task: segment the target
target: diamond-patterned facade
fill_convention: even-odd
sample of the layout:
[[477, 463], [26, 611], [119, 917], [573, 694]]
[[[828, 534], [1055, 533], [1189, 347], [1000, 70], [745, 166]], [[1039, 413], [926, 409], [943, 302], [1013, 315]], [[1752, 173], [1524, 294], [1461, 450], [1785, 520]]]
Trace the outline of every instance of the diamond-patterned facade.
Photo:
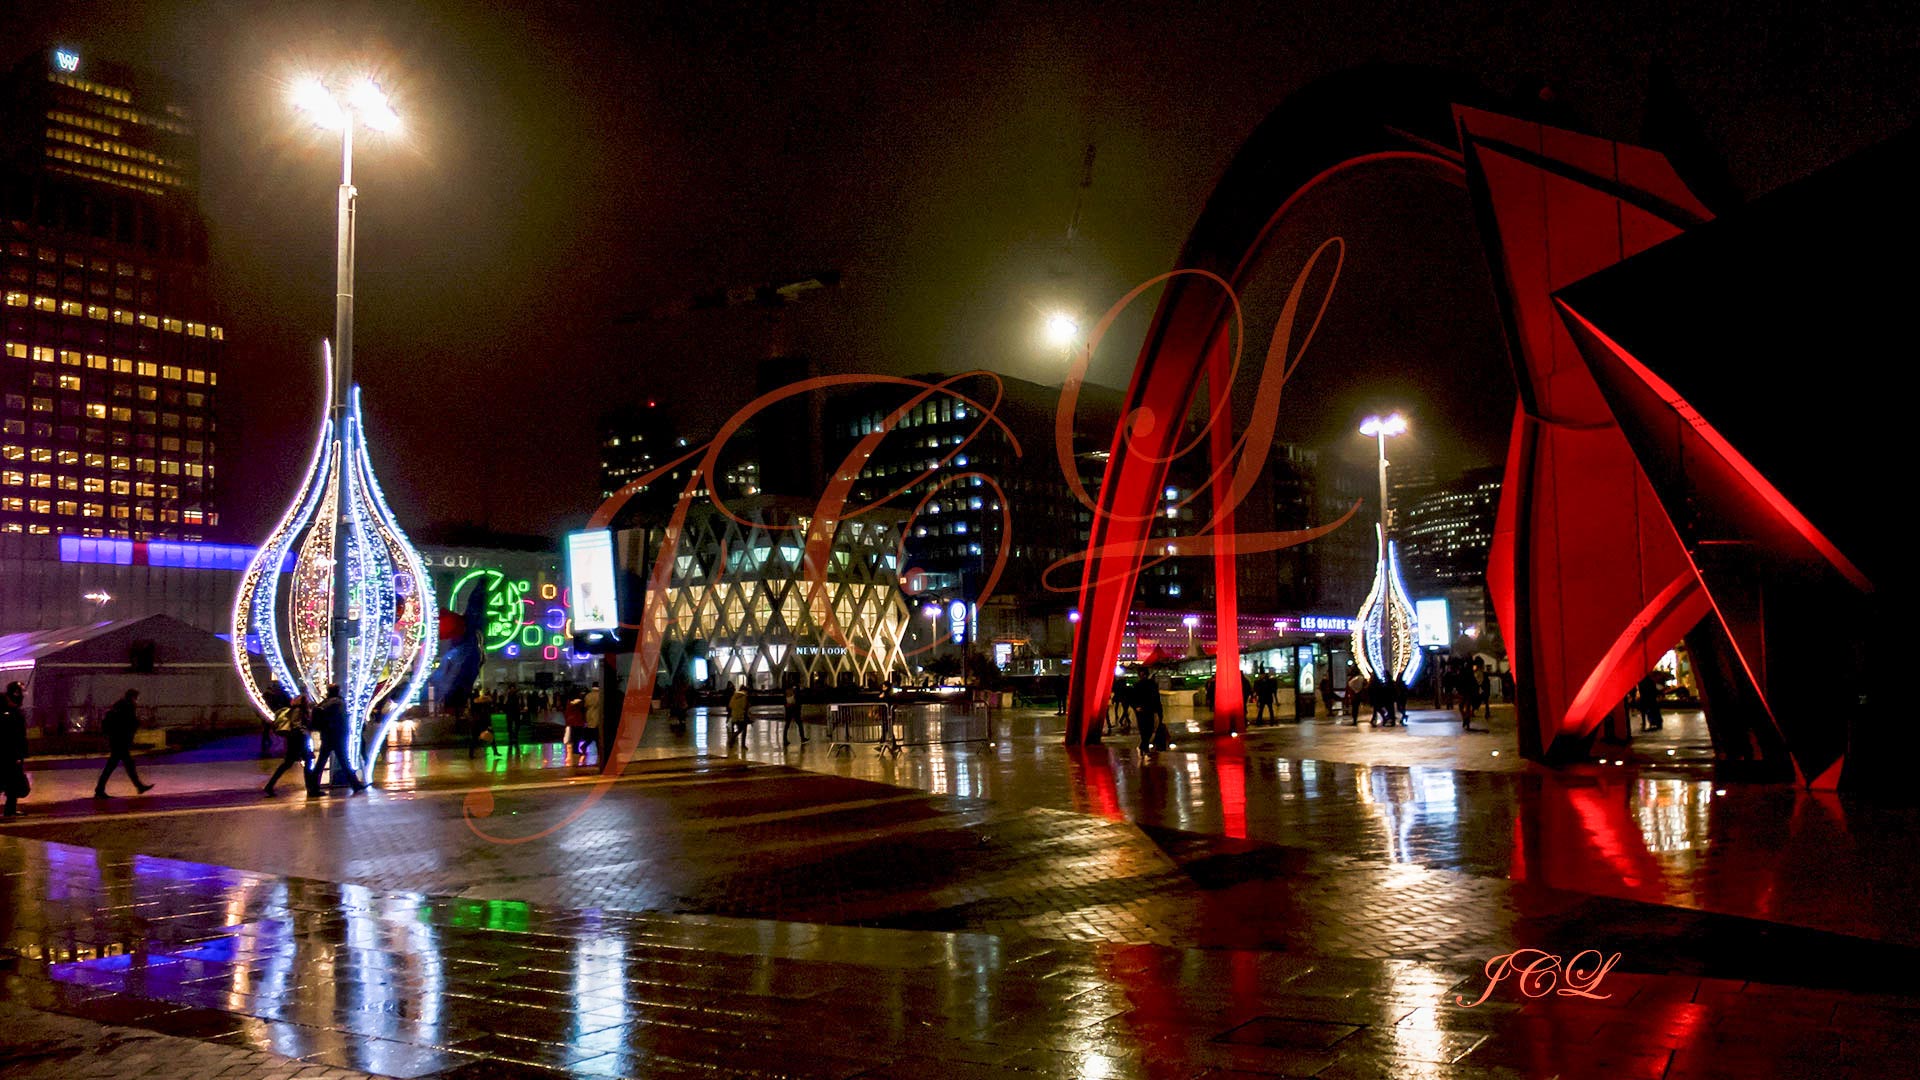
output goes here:
[[[744, 680], [751, 689], [768, 689], [788, 684], [878, 686], [901, 680], [910, 671], [900, 646], [911, 616], [899, 579], [899, 530], [905, 514], [874, 512], [835, 525], [822, 574], [810, 576], [804, 563], [812, 506], [774, 497], [758, 497], [729, 504], [739, 521], [709, 506], [689, 511], [662, 602], [647, 604], [649, 616], [662, 636], [662, 683], [693, 675], [695, 659], [704, 659], [712, 687]], [[658, 529], [647, 532], [646, 566], [656, 560], [664, 534]]]

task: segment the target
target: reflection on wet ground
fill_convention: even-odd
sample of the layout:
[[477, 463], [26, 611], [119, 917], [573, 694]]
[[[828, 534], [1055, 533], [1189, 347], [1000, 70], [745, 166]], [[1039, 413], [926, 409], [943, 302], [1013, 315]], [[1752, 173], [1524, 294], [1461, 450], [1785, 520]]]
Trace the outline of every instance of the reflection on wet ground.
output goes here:
[[[0, 833], [1, 1000], [392, 1075], [498, 1076], [541, 1066], [580, 1076], [1078, 1076], [1315, 1075], [1333, 1077], [1896, 1075], [1915, 1051], [1920, 1007], [1901, 982], [1912, 969], [1914, 868], [1906, 816], [1774, 788], [1717, 789], [1706, 780], [1628, 767], [1561, 774], [1470, 767], [1487, 749], [1466, 735], [1283, 727], [1146, 759], [1123, 745], [1068, 752], [1052, 738], [1050, 715], [1001, 717], [996, 740], [834, 756], [823, 740], [783, 748], [769, 723], [730, 746], [717, 719], [677, 736], [655, 723], [628, 774], [606, 785], [555, 747], [466, 759], [464, 750], [394, 755], [375, 794], [261, 800], [257, 761], [154, 764], [175, 795], [97, 805], [60, 798]], [[1599, 999], [1525, 996], [1509, 984], [1473, 1010], [1488, 956], [1531, 946], [1622, 954]], [[1309, 738], [1329, 752], [1374, 752], [1401, 765], [1315, 760], [1287, 752]]]

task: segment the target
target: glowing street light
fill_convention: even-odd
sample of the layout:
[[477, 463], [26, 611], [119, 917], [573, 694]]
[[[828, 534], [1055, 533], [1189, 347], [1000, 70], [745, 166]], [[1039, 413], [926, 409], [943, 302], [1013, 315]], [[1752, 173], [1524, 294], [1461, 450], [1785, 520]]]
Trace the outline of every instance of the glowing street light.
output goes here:
[[1354, 650], [1356, 661], [1369, 678], [1385, 682], [1412, 682], [1421, 664], [1421, 652], [1417, 645], [1415, 610], [1400, 577], [1396, 547], [1389, 535], [1391, 517], [1388, 504], [1386, 439], [1406, 433], [1409, 426], [1404, 415], [1396, 412], [1385, 417], [1369, 416], [1360, 424], [1360, 434], [1377, 440], [1380, 521], [1378, 527], [1378, 561], [1373, 585], [1354, 624]]
[[[242, 682], [256, 706], [266, 713], [265, 696], [254, 673], [254, 651], [282, 692], [320, 701], [331, 684], [339, 686], [348, 729], [347, 757], [356, 772], [377, 755], [392, 722], [413, 703], [433, 662], [434, 638], [430, 618], [436, 608], [425, 566], [387, 507], [368, 457], [358, 389], [353, 382], [353, 311], [357, 194], [351, 175], [355, 127], [384, 132], [398, 131], [401, 119], [372, 78], [360, 77], [338, 95], [316, 78], [300, 78], [291, 89], [291, 103], [318, 127], [340, 132], [342, 165], [336, 219], [336, 323], [326, 368], [328, 412], [322, 423], [309, 474], [292, 503], [243, 576], [234, 612], [233, 651]], [[281, 573], [290, 558], [292, 574]]]
[[1080, 328], [1077, 318], [1064, 311], [1056, 311], [1046, 316], [1044, 324], [1044, 333], [1048, 344], [1060, 348], [1070, 347], [1079, 340]]

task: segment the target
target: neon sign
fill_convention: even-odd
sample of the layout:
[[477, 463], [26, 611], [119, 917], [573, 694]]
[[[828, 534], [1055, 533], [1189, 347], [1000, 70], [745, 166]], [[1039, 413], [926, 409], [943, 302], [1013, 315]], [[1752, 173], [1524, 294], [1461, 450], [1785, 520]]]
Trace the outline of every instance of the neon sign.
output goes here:
[[60, 71], [70, 73], [76, 71], [79, 63], [79, 57], [77, 53], [66, 49], [59, 49], [54, 52], [53, 57], [56, 65]]
[[478, 635], [482, 649], [511, 659], [580, 660], [569, 648], [572, 632], [569, 599], [558, 586], [550, 582], [535, 583], [527, 578], [511, 578], [497, 568], [476, 567], [459, 576], [448, 591], [448, 609], [457, 612], [464, 611], [474, 588], [485, 588], [484, 624]]

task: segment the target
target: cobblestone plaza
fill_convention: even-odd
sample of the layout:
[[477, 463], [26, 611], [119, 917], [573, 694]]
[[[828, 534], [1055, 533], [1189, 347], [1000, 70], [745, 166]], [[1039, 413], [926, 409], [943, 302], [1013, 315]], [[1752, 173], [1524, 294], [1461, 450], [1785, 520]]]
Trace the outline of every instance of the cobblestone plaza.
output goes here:
[[[4, 1071], [19, 1076], [443, 1076], [1168, 1077], [1907, 1076], [1920, 1034], [1920, 1000], [1903, 983], [1919, 938], [1907, 917], [1920, 893], [1907, 813], [1772, 788], [1718, 788], [1691, 758], [1704, 734], [1682, 717], [1630, 763], [1553, 774], [1519, 761], [1506, 715], [1481, 735], [1430, 712], [1401, 732], [1314, 722], [1255, 729], [1245, 741], [1189, 736], [1159, 756], [1111, 746], [1066, 750], [1050, 714], [1016, 712], [997, 718], [994, 739], [834, 756], [823, 739], [783, 747], [769, 722], [730, 747], [719, 715], [676, 737], [656, 723], [624, 777], [604, 785], [553, 745], [477, 757], [439, 749], [396, 754], [370, 795], [263, 800], [260, 762], [208, 753], [145, 762], [154, 795], [94, 802], [86, 767], [40, 769], [34, 812], [1, 830]], [[1489, 958], [1525, 949], [1620, 956], [1584, 997], [1486, 977]]]

